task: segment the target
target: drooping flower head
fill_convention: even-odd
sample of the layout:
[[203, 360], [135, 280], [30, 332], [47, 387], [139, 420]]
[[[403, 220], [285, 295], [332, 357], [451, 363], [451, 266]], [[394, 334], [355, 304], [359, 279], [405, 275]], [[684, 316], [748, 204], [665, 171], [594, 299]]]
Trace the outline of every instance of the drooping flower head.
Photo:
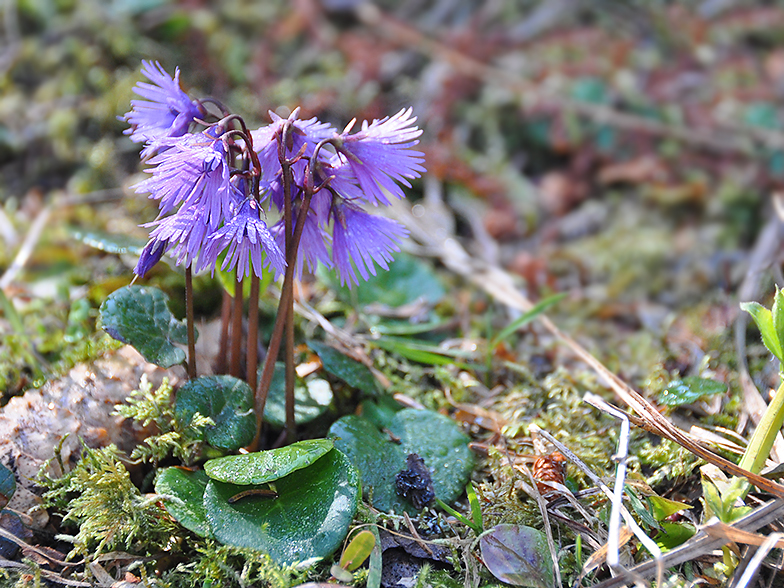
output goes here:
[[261, 211], [257, 201], [252, 198], [246, 198], [234, 216], [226, 221], [222, 227], [210, 235], [199, 270], [210, 267], [214, 270], [217, 258], [225, 249], [227, 252], [221, 269], [236, 269], [238, 281], [250, 273], [251, 263], [256, 276], [262, 276], [262, 265], [269, 265], [277, 272], [282, 273], [286, 265], [286, 261], [273, 236], [261, 216]]
[[333, 214], [334, 218], [332, 252], [332, 256], [342, 285], [348, 281], [348, 285], [359, 284], [355, 269], [364, 280], [376, 275], [375, 263], [387, 271], [389, 262], [393, 261], [392, 253], [400, 250], [398, 242], [408, 234], [405, 228], [393, 220], [370, 214], [348, 203], [334, 207]]
[[132, 109], [123, 117], [132, 127], [124, 132], [135, 142], [147, 142], [148, 146], [142, 154], [143, 158], [154, 150], [153, 142], [165, 137], [178, 137], [187, 133], [191, 122], [205, 114], [203, 107], [196, 101], [192, 101], [180, 87], [179, 78], [179, 68], [175, 69], [174, 78], [170, 77], [158, 62], [143, 61], [142, 72], [150, 82], [138, 82], [133, 91], [143, 99], [131, 100]]
[[212, 133], [198, 133], [162, 140], [159, 144], [167, 147], [148, 161], [155, 167], [148, 170], [151, 176], [132, 187], [138, 193], [149, 192], [150, 198], [158, 200], [161, 214], [165, 215], [180, 206], [185, 209], [196, 205], [207, 211], [206, 219], [212, 230], [217, 229], [223, 220], [231, 215], [230, 170], [227, 160], [226, 147], [222, 140], [214, 137]]
[[410, 108], [390, 117], [368, 123], [364, 120], [361, 130], [354, 134], [349, 134], [350, 126], [339, 136], [338, 154], [351, 167], [368, 203], [376, 205], [389, 205], [386, 192], [399, 199], [404, 196], [399, 184], [411, 187], [408, 179], [418, 178], [425, 170], [422, 164], [424, 160], [423, 153], [410, 149], [417, 144], [422, 131], [415, 126], [416, 119]]
[[[142, 71], [148, 79], [133, 90], [142, 98], [132, 101], [132, 110], [124, 116], [131, 126], [127, 132], [136, 142], [147, 142], [142, 156], [148, 159], [150, 176], [133, 187], [158, 202], [161, 215], [146, 226], [151, 228], [150, 238], [134, 271], [142, 276], [166, 253], [196, 271], [214, 268], [223, 253], [222, 269], [236, 269], [238, 280], [252, 273], [261, 276], [264, 265], [280, 274], [286, 266], [284, 218], [268, 229], [261, 203], [266, 201], [281, 214], [290, 207], [295, 219], [309, 196], [313, 197], [302, 226], [297, 258], [290, 261], [299, 276], [305, 263], [312, 272], [319, 263], [336, 268], [342, 282], [351, 286], [376, 273], [376, 266], [386, 269], [406, 230], [394, 221], [367, 212], [364, 207], [390, 205], [390, 198], [403, 198], [402, 188], [423, 172], [423, 153], [413, 150], [421, 133], [410, 108], [385, 119], [362, 122], [361, 129], [352, 135], [353, 121], [342, 133], [315, 118], [300, 121], [298, 108], [285, 120], [271, 112], [272, 123], [248, 134], [242, 119], [223, 110], [221, 122], [208, 122], [210, 115], [199, 101], [190, 100], [180, 87], [178, 69], [171, 78], [157, 62], [144, 62]], [[281, 152], [288, 161], [291, 182], [285, 190]], [[207, 128], [200, 131], [191, 128], [196, 120]]]

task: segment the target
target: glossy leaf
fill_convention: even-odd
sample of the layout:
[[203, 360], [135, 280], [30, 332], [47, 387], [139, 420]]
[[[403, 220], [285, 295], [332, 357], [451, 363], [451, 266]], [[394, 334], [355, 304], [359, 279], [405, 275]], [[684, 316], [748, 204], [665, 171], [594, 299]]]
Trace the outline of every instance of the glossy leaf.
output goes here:
[[[403, 409], [394, 415], [385, 431], [366, 419], [352, 415], [341, 418], [330, 428], [330, 437], [335, 438], [335, 446], [349, 456], [362, 475], [363, 489], [368, 496], [372, 495], [373, 506], [383, 511], [416, 512], [412, 504], [397, 494], [394, 477], [407, 467], [406, 460], [408, 454], [415, 453], [421, 457], [430, 472], [436, 496], [446, 503], [451, 503], [462, 494], [473, 467], [473, 457], [468, 447], [468, 437], [461, 432], [457, 424], [446, 416], [427, 410]], [[400, 441], [394, 441], [390, 434]]]
[[173, 496], [181, 502], [174, 500], [164, 500], [165, 509], [182, 525], [186, 528], [201, 536], [209, 536], [209, 528], [203, 503], [203, 496], [209, 479], [203, 471], [189, 471], [185, 469], [176, 467], [171, 467], [160, 471], [156, 480], [155, 489], [157, 494]]
[[333, 449], [308, 467], [297, 470], [275, 481], [277, 498], [261, 497], [249, 497], [230, 503], [230, 499], [250, 487], [210, 480], [204, 495], [204, 504], [214, 536], [224, 544], [255, 549], [268, 553], [274, 561], [282, 565], [327, 557], [338, 549], [346, 535], [358, 506], [361, 493], [359, 475], [346, 456]]
[[[313, 378], [304, 383], [298, 380], [295, 385], [295, 423], [300, 424], [311, 422], [326, 412], [333, 399], [333, 394], [331, 388], [326, 380], [318, 378]], [[283, 428], [285, 424], [285, 364], [277, 361], [274, 372], [264, 412], [264, 421], [275, 428]]]
[[727, 393], [727, 385], [719, 381], [693, 376], [688, 376], [681, 379], [675, 380], [669, 383], [666, 389], [660, 394], [659, 399], [661, 404], [672, 406], [677, 406], [693, 403], [703, 397]]
[[139, 286], [126, 286], [115, 291], [104, 301], [100, 308], [102, 328], [113, 338], [136, 348], [146, 360], [165, 368], [184, 362], [186, 356], [184, 351], [173, 344], [187, 344], [186, 325], [173, 316], [168, 307], [168, 296], [158, 288]]
[[242, 455], [228, 456], [207, 461], [204, 466], [205, 471], [208, 476], [216, 481], [233, 483], [239, 485], [258, 485], [276, 480], [293, 472], [310, 466], [330, 451], [333, 447], [333, 441], [326, 439], [314, 439], [302, 441], [282, 448]]
[[175, 403], [175, 416], [182, 424], [189, 424], [197, 412], [212, 419], [214, 424], [204, 429], [204, 440], [211, 446], [229, 451], [234, 451], [248, 444], [253, 440], [256, 430], [256, 420], [253, 408], [254, 404], [253, 392], [247, 383], [231, 376], [205, 376], [186, 382], [177, 392]]
[[330, 374], [340, 379], [350, 386], [368, 394], [373, 395], [378, 393], [378, 386], [375, 378], [366, 366], [342, 353], [329, 345], [316, 341], [309, 341], [308, 346], [317, 353], [325, 370]]
[[512, 585], [540, 588], [551, 588], [554, 583], [553, 564], [544, 533], [536, 529], [522, 525], [502, 524], [494, 527], [480, 537], [480, 546], [482, 559], [489, 570], [497, 579]]

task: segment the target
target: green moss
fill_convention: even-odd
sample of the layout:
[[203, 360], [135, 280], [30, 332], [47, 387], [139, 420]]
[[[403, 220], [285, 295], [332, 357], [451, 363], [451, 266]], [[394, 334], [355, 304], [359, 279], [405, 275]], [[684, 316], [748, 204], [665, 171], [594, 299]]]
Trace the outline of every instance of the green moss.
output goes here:
[[132, 460], [157, 464], [171, 454], [187, 465], [194, 463], [201, 454], [203, 433], [202, 428], [215, 423], [196, 412], [191, 423], [181, 423], [175, 416], [173, 402], [173, 390], [166, 377], [156, 391], [152, 391], [152, 386], [143, 374], [138, 389], [133, 391], [125, 404], [116, 406], [115, 414], [137, 421], [142, 427], [146, 428], [153, 424], [158, 428], [159, 433], [146, 438], [144, 443], [136, 446], [130, 456]]
[[141, 554], [152, 554], [169, 547], [179, 528], [158, 502], [157, 497], [146, 498], [133, 483], [127, 470], [121, 461], [122, 455], [114, 445], [101, 449], [92, 449], [85, 446], [80, 460], [75, 467], [60, 478], [45, 477], [40, 481], [47, 489], [44, 496], [47, 506], [63, 514], [63, 525], [77, 527], [77, 533], [68, 539], [75, 545], [70, 557], [78, 554], [88, 556], [118, 549]]

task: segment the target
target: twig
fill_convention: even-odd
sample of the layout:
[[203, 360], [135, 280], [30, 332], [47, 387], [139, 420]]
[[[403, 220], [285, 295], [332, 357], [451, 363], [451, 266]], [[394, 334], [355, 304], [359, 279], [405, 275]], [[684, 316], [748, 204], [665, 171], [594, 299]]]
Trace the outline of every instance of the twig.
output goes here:
[[[620, 570], [627, 574], [627, 570], [620, 563], [620, 549], [619, 540], [621, 525], [621, 511], [623, 507], [623, 494], [625, 481], [630, 431], [630, 421], [626, 414], [605, 402], [595, 394], [585, 393], [584, 401], [622, 421], [618, 443], [618, 447], [614, 459], [618, 463], [616, 471], [615, 485], [612, 498], [612, 506], [609, 523], [607, 564], [613, 569]], [[657, 544], [646, 535], [638, 538], [653, 556], [657, 564], [656, 571], [656, 585], [660, 587], [664, 570], [661, 561], [662, 554]]]

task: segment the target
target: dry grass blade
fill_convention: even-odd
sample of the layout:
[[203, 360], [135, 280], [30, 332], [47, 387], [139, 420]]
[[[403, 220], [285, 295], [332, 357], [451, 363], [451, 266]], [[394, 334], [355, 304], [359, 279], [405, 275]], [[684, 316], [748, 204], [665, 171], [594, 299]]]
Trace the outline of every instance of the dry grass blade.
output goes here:
[[[695, 536], [681, 546], [666, 553], [661, 558], [662, 564], [666, 567], [672, 567], [691, 560], [719, 548], [728, 543], [728, 540], [723, 537], [712, 537], [701, 529]], [[784, 500], [777, 499], [769, 502], [730, 525], [737, 530], [752, 532], [769, 524], [784, 515]], [[649, 560], [633, 568], [629, 571], [641, 577], [649, 577], [655, 574], [656, 568], [656, 562]], [[620, 576], [597, 584], [594, 588], [619, 588], [628, 582]]]

